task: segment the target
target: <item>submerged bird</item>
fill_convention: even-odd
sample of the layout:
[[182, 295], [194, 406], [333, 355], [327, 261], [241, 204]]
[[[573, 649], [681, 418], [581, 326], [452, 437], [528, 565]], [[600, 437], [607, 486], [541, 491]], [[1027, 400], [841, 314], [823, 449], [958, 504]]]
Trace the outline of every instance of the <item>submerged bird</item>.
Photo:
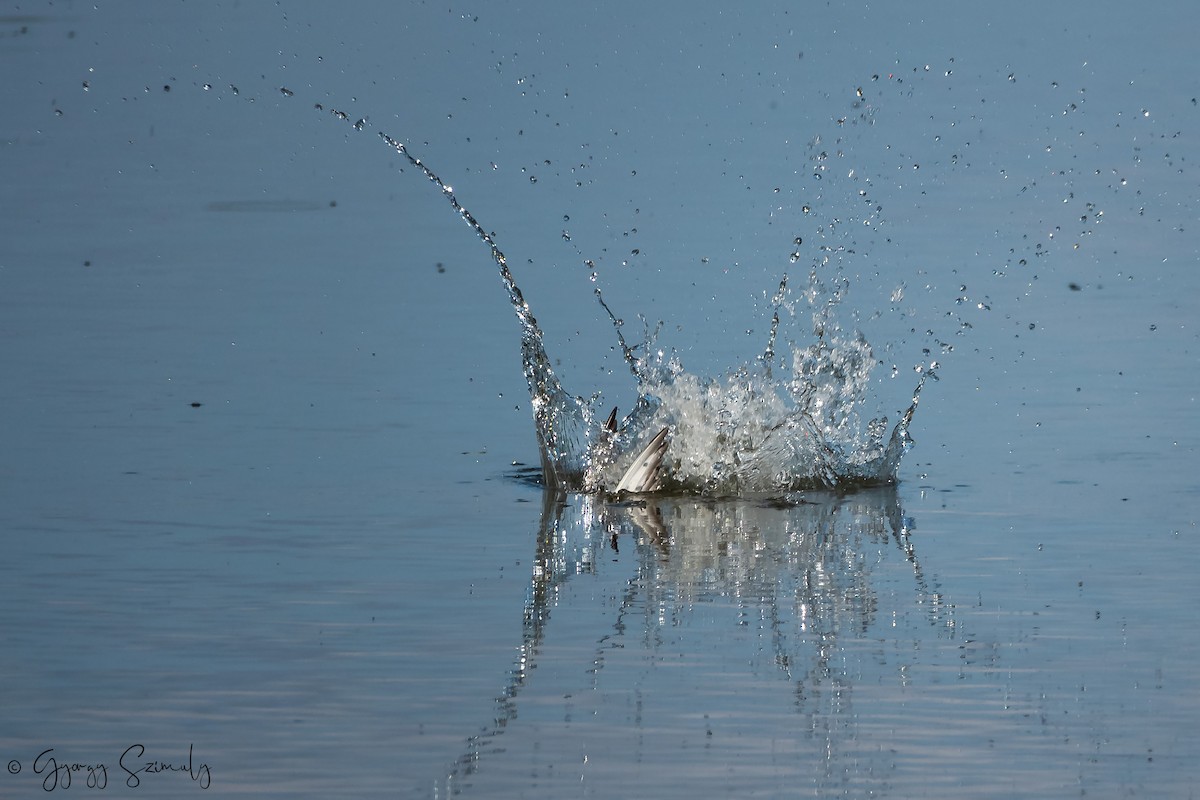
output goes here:
[[616, 488], [618, 494], [624, 492], [637, 493], [652, 492], [662, 488], [661, 479], [662, 464], [667, 450], [669, 429], [663, 427], [638, 454], [622, 476]]
[[[593, 488], [618, 495], [625, 493], [639, 494], [661, 490], [664, 468], [663, 464], [669, 442], [669, 428], [663, 426], [637, 454], [630, 465], [626, 468], [616, 486], [609, 488], [599, 484]], [[618, 431], [617, 410], [614, 406], [600, 432], [600, 436], [594, 451], [605, 462], [612, 458]]]

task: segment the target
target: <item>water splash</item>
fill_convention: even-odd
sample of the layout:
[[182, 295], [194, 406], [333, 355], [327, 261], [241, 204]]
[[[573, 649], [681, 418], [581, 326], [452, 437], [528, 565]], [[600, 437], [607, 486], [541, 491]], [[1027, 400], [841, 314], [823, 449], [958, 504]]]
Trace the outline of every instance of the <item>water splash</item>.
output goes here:
[[655, 433], [667, 428], [671, 439], [660, 488], [672, 492], [698, 492], [715, 496], [771, 494], [809, 488], [841, 488], [894, 482], [901, 458], [913, 443], [907, 431], [928, 373], [921, 375], [909, 407], [889, 434], [886, 417], [873, 419], [863, 426], [858, 412], [868, 399], [869, 379], [876, 362], [865, 339], [856, 332], [845, 334], [833, 324], [827, 308], [821, 313], [812, 344], [790, 347], [790, 362], [776, 364], [776, 345], [781, 309], [788, 296], [786, 275], [776, 296], [770, 335], [762, 356], [717, 378], [689, 374], [678, 357], [654, 350], [652, 334], [636, 350], [653, 354], [640, 358], [618, 333], [622, 350], [638, 383], [639, 398], [634, 410], [608, 440], [602, 437], [593, 450], [581, 486], [592, 491], [615, 486], [634, 456]]
[[[800, 303], [791, 295], [785, 274], [774, 297], [769, 339], [761, 356], [716, 378], [688, 373], [679, 357], [655, 348], [657, 331], [648, 331], [641, 342], [631, 346], [624, 337], [621, 320], [610, 310], [598, 287], [595, 296], [609, 316], [625, 360], [637, 384], [638, 397], [631, 411], [619, 421], [614, 410], [606, 415], [597, 394], [587, 399], [564, 390], [544, 349], [542, 333], [496, 241], [455, 197], [452, 188], [400, 141], [381, 131], [382, 140], [429, 179], [490, 250], [520, 325], [523, 369], [528, 385], [546, 486], [592, 493], [614, 493], [644, 447], [665, 429], [669, 444], [655, 488], [672, 493], [700, 493], [712, 496], [771, 495], [812, 488], [841, 489], [895, 482], [901, 460], [912, 444], [909, 427], [926, 379], [937, 374], [922, 369], [909, 406], [890, 429], [886, 416], [862, 420], [875, 361], [870, 345], [857, 330], [843, 328], [837, 313], [849, 283], [840, 273], [839, 247], [822, 245], [823, 255], [814, 260]], [[777, 351], [781, 321], [799, 318], [806, 309], [812, 321], [810, 342], [788, 342], [782, 354]], [[822, 170], [828, 157], [817, 138], [810, 146], [815, 169]]]

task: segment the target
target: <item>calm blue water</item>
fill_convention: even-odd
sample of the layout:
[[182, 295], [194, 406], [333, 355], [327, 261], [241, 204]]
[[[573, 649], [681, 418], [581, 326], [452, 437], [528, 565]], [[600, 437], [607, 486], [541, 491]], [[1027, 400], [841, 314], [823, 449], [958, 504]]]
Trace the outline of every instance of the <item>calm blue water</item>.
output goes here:
[[[1198, 78], [1188, 67], [1198, 12], [1190, 5], [1026, 5], [970, 14], [959, 7], [717, 10], [623, 4], [592, 13], [550, 4], [466, 7], [152, 5], [23, 4], [0, 19], [0, 500], [0, 796], [31, 797], [102, 784], [105, 795], [748, 797], [1192, 797], [1199, 779], [1200, 623], [1191, 597], [1200, 560], [1197, 399]], [[761, 353], [781, 273], [802, 287], [812, 261], [828, 254], [850, 287], [840, 313], [863, 331], [879, 360], [872, 396], [892, 419], [911, 397], [915, 365], [937, 360], [940, 380], [926, 385], [898, 487], [843, 496], [812, 492], [800, 506], [674, 498], [635, 506], [545, 497], [520, 468], [538, 463], [514, 320], [486, 250], [429, 183], [377, 138], [383, 129], [431, 165], [506, 251], [566, 388], [629, 409], [634, 391], [590, 275], [634, 335], [642, 314], [693, 373], [718, 374]], [[788, 334], [803, 346], [804, 318]]]

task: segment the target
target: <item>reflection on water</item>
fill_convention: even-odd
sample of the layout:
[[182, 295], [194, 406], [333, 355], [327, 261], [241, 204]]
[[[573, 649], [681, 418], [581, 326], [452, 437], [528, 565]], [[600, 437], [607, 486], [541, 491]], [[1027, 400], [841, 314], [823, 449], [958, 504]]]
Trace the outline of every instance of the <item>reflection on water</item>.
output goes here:
[[[845, 643], [866, 637], [880, 621], [879, 590], [872, 583], [877, 568], [886, 567], [907, 574], [908, 606], [942, 638], [955, 637], [954, 607], [930, 583], [921, 566], [895, 487], [887, 486], [845, 495], [818, 492], [784, 501], [710, 501], [689, 497], [660, 497], [627, 503], [607, 503], [593, 496], [545, 492], [517, 659], [496, 702], [494, 720], [470, 740], [445, 782], [446, 792], [457, 795], [509, 751], [502, 734], [521, 716], [523, 691], [536, 685], [539, 656], [556, 634], [551, 622], [569, 581], [614, 569], [621, 552], [634, 551], [633, 572], [623, 577], [613, 622], [583, 635], [594, 640], [593, 676], [605, 667], [607, 651], [636, 649], [649, 658], [668, 657], [667, 631], [686, 625], [699, 608], [716, 605], [729, 608], [731, 625], [754, 628], [757, 652], [744, 653], [751, 668], [735, 681], [761, 671], [771, 673], [779, 684], [778, 703], [790, 705], [799, 729], [809, 731], [819, 747], [809, 763], [822, 762], [826, 780], [842, 774], [841, 753], [856, 734], [856, 715], [849, 711], [855, 678]], [[717, 629], [713, 637], [723, 647], [739, 639]], [[702, 696], [696, 703], [721, 705], [721, 699]], [[891, 598], [881, 606], [886, 611], [898, 603]], [[636, 684], [620, 691], [638, 693]]]

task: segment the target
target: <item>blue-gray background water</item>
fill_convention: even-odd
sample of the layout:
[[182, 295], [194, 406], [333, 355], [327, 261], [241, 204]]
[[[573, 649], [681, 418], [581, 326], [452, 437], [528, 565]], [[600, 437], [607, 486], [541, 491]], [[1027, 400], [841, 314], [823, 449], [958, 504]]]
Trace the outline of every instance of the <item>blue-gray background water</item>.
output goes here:
[[[619, 3], [584, 11], [553, 3], [468, 6], [21, 3], [0, 14], [0, 678], [0, 795], [26, 798], [103, 782], [106, 794], [338, 796], [1191, 797], [1200, 774], [1200, 623], [1193, 598], [1198, 559], [1198, 121], [1194, 5], [1101, 3], [962, 8], [961, 4], [713, 7]], [[635, 395], [609, 320], [591, 294], [597, 284], [633, 339], [645, 322], [694, 374], [717, 376], [762, 354], [782, 273], [797, 287], [826, 255], [848, 286], [838, 314], [868, 340], [878, 362], [871, 393], [894, 421], [932, 360], [940, 380], [926, 384], [897, 487], [839, 497], [812, 492], [801, 505], [671, 499], [630, 507], [576, 495], [548, 503], [530, 475], [538, 460], [514, 317], [487, 251], [426, 179], [379, 140], [379, 130], [407, 142], [504, 247], [565, 387], [628, 409]], [[800, 312], [782, 335], [803, 347], [810, 323]]]

